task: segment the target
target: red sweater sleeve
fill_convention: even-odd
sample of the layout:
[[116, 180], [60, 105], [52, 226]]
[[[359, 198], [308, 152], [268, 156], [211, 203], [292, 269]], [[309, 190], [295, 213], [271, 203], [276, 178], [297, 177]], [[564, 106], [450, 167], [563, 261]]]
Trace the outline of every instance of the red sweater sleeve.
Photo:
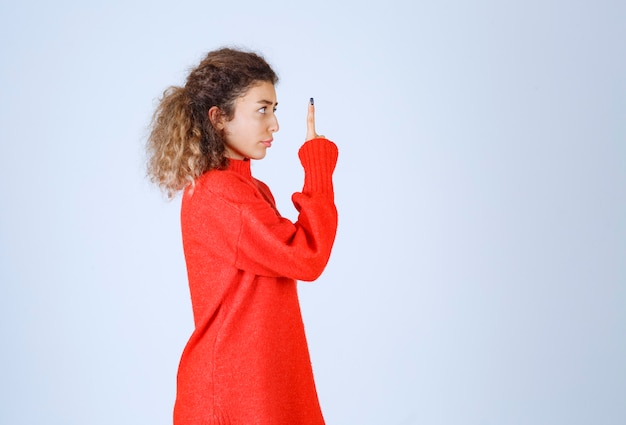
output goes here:
[[337, 213], [334, 201], [332, 177], [338, 154], [337, 146], [327, 139], [315, 139], [307, 142], [300, 149], [299, 156], [305, 171], [305, 180], [302, 192], [294, 193], [292, 200], [299, 213], [298, 220], [294, 223], [279, 216], [267, 202], [262, 202], [256, 197], [249, 199], [241, 204], [240, 213], [240, 231], [238, 240], [235, 267], [261, 275], [287, 277], [299, 280], [311, 281], [319, 277], [327, 264], [335, 238], [337, 226]]

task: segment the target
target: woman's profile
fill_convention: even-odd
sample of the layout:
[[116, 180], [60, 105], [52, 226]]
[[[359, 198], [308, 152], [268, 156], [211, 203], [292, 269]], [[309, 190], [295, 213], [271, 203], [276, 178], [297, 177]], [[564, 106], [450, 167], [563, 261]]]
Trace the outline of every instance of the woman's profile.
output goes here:
[[309, 102], [306, 139], [298, 153], [305, 175], [302, 190], [291, 197], [299, 215], [296, 222], [281, 217], [269, 188], [251, 175], [250, 162], [264, 158], [279, 127], [276, 112], [277, 101], [275, 89], [277, 75], [260, 55], [242, 50], [223, 48], [209, 53], [188, 76], [184, 86], [167, 88], [155, 111], [147, 144], [149, 177], [172, 197], [182, 191], [181, 226], [194, 321], [194, 330], [182, 353], [178, 371], [174, 425], [324, 424], [315, 386], [297, 292], [296, 280], [313, 281], [322, 273], [329, 259], [337, 228], [332, 177], [338, 154], [337, 145], [315, 132], [313, 99]]

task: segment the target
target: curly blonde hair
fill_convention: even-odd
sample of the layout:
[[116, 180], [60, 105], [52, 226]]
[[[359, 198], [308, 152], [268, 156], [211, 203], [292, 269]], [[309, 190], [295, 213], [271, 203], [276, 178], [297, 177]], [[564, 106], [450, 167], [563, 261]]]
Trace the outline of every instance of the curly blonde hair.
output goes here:
[[246, 93], [249, 88], [261, 82], [277, 83], [278, 77], [263, 57], [255, 53], [228, 48], [224, 48], [210, 52], [188, 76], [184, 87], [172, 86], [165, 90], [154, 113], [151, 124], [151, 131], [147, 141], [148, 162], [147, 169], [149, 178], [166, 192], [170, 199], [186, 187], [194, 184], [196, 178], [211, 169], [223, 169], [228, 165], [223, 134], [215, 129], [209, 118], [209, 109], [216, 105], [222, 117], [228, 120], [233, 118], [236, 99]]

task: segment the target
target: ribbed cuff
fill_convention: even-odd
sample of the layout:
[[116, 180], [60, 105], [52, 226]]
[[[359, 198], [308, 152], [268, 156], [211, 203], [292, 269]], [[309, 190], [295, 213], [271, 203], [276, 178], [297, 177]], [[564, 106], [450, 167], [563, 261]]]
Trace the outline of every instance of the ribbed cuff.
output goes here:
[[332, 175], [335, 168], [338, 156], [338, 147], [331, 141], [324, 138], [317, 138], [308, 141], [301, 147], [298, 153], [301, 162], [305, 172], [305, 178], [302, 193], [307, 194], [319, 193], [333, 195], [333, 190]]

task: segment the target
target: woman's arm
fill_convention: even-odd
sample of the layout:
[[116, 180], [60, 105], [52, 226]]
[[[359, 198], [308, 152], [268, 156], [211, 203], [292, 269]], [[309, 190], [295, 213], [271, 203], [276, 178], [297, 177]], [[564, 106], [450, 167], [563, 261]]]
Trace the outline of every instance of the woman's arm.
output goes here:
[[276, 215], [269, 205], [258, 198], [250, 199], [240, 205], [240, 231], [237, 246], [235, 267], [261, 275], [278, 276], [309, 281], [315, 280], [322, 272], [327, 264], [334, 241], [337, 227], [337, 213], [334, 201], [332, 177], [338, 155], [337, 145], [326, 139], [318, 138], [306, 142], [299, 151], [299, 156], [305, 171], [305, 181], [302, 191], [293, 195], [292, 199], [296, 208], [299, 212], [298, 220], [294, 223]]

